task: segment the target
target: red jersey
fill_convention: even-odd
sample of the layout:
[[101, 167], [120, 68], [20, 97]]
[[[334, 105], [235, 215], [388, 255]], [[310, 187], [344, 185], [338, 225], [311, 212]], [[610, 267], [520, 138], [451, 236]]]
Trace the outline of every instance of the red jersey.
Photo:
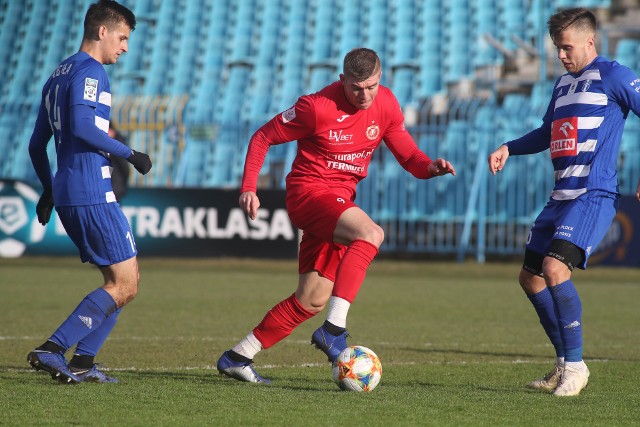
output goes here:
[[298, 144], [297, 154], [286, 180], [288, 192], [308, 191], [313, 186], [333, 189], [354, 199], [356, 184], [366, 176], [373, 152], [383, 140], [403, 167], [417, 177], [425, 179], [431, 177], [427, 169], [432, 160], [418, 148], [410, 134], [406, 131], [401, 107], [390, 89], [380, 86], [377, 95], [369, 108], [365, 110], [358, 109], [348, 102], [341, 82], [337, 81], [314, 94], [301, 96], [294, 106], [271, 119], [252, 136], [247, 154], [241, 191], [256, 191], [256, 183], [269, 146], [297, 140]]

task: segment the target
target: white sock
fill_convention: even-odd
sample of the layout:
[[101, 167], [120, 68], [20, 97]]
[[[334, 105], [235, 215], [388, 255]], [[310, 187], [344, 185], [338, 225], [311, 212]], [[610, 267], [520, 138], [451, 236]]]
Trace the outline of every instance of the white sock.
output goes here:
[[333, 324], [338, 327], [346, 328], [346, 320], [347, 316], [351, 303], [344, 299], [338, 297], [332, 296], [329, 302], [329, 307], [327, 317], [327, 321]]
[[584, 371], [586, 367], [586, 365], [582, 359], [581, 361], [575, 362], [565, 362], [565, 368], [570, 367], [575, 370], [582, 371]]
[[556, 360], [556, 366], [563, 367], [564, 365], [564, 357], [557, 357]]
[[235, 346], [231, 349], [235, 352], [252, 360], [258, 352], [262, 350], [262, 346], [259, 340], [254, 336], [253, 332], [251, 332]]

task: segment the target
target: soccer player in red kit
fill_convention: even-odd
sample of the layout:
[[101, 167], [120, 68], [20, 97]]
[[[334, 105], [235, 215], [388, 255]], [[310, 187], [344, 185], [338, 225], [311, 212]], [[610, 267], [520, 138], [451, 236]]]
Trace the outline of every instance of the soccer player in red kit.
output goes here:
[[311, 342], [326, 354], [330, 362], [334, 362], [340, 352], [347, 347], [346, 319], [348, 310], [365, 278], [367, 268], [377, 254], [384, 237], [383, 229], [354, 203], [356, 186], [365, 176], [373, 153], [383, 140], [392, 152], [401, 166], [417, 178], [426, 179], [455, 172], [451, 163], [443, 159], [432, 160], [418, 148], [404, 126], [404, 118], [399, 103], [389, 89], [380, 85], [381, 65], [378, 55], [371, 49], [357, 48], [346, 54], [340, 79], [314, 94], [300, 97], [294, 106], [273, 118], [258, 130], [250, 140], [245, 165], [239, 205], [254, 220], [260, 205], [256, 190], [259, 173], [270, 146], [298, 140], [297, 154], [286, 180], [286, 202], [290, 219], [303, 233], [299, 251], [299, 282], [296, 292], [272, 308], [258, 325], [232, 349], [224, 352], [216, 364], [219, 372], [242, 381], [265, 383], [271, 382], [257, 374], [252, 364], [254, 356], [261, 350], [269, 348], [289, 335], [293, 329], [322, 310], [329, 303], [327, 319], [312, 335]]

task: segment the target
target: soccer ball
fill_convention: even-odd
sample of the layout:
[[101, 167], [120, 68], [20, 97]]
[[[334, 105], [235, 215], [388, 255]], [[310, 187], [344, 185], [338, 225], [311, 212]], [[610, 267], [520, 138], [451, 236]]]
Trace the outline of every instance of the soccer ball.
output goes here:
[[342, 390], [362, 392], [370, 392], [375, 389], [381, 379], [382, 369], [380, 360], [376, 354], [368, 348], [363, 346], [350, 346], [343, 350], [338, 356], [333, 366], [333, 376], [334, 380]]

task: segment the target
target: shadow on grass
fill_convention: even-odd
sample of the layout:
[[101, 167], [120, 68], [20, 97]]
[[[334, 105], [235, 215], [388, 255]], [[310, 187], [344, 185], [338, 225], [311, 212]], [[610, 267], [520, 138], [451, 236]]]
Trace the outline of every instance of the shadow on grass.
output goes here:
[[423, 348], [401, 347], [399, 350], [418, 353], [429, 354], [454, 354], [461, 355], [486, 356], [500, 358], [508, 357], [515, 358], [542, 358], [543, 356], [537, 354], [525, 353], [506, 353], [502, 352], [480, 351], [456, 349], [434, 348]]
[[[202, 384], [211, 383], [231, 388], [242, 387], [263, 387], [273, 389], [278, 389], [295, 391], [318, 392], [327, 392], [326, 382], [313, 387], [308, 378], [280, 377], [272, 379], [275, 382], [269, 385], [259, 384], [251, 384], [220, 375], [217, 371], [213, 370], [207, 371], [202, 371], [198, 370], [191, 372], [159, 371], [149, 371], [119, 371], [126, 374], [123, 377], [123, 381], [150, 380], [159, 380], [182, 381]], [[111, 372], [112, 375], [117, 377], [118, 372]], [[340, 391], [336, 386], [336, 391]]]
[[[424, 354], [452, 354], [459, 355], [484, 356], [494, 358], [511, 358], [534, 359], [541, 359], [542, 362], [555, 357], [552, 351], [549, 355], [544, 355], [529, 353], [516, 353], [502, 352], [480, 351], [456, 349], [400, 347], [397, 349], [399, 350]], [[606, 360], [624, 362], [640, 362], [640, 358], [625, 358], [605, 356], [601, 356], [589, 354], [585, 354], [585, 360]]]

